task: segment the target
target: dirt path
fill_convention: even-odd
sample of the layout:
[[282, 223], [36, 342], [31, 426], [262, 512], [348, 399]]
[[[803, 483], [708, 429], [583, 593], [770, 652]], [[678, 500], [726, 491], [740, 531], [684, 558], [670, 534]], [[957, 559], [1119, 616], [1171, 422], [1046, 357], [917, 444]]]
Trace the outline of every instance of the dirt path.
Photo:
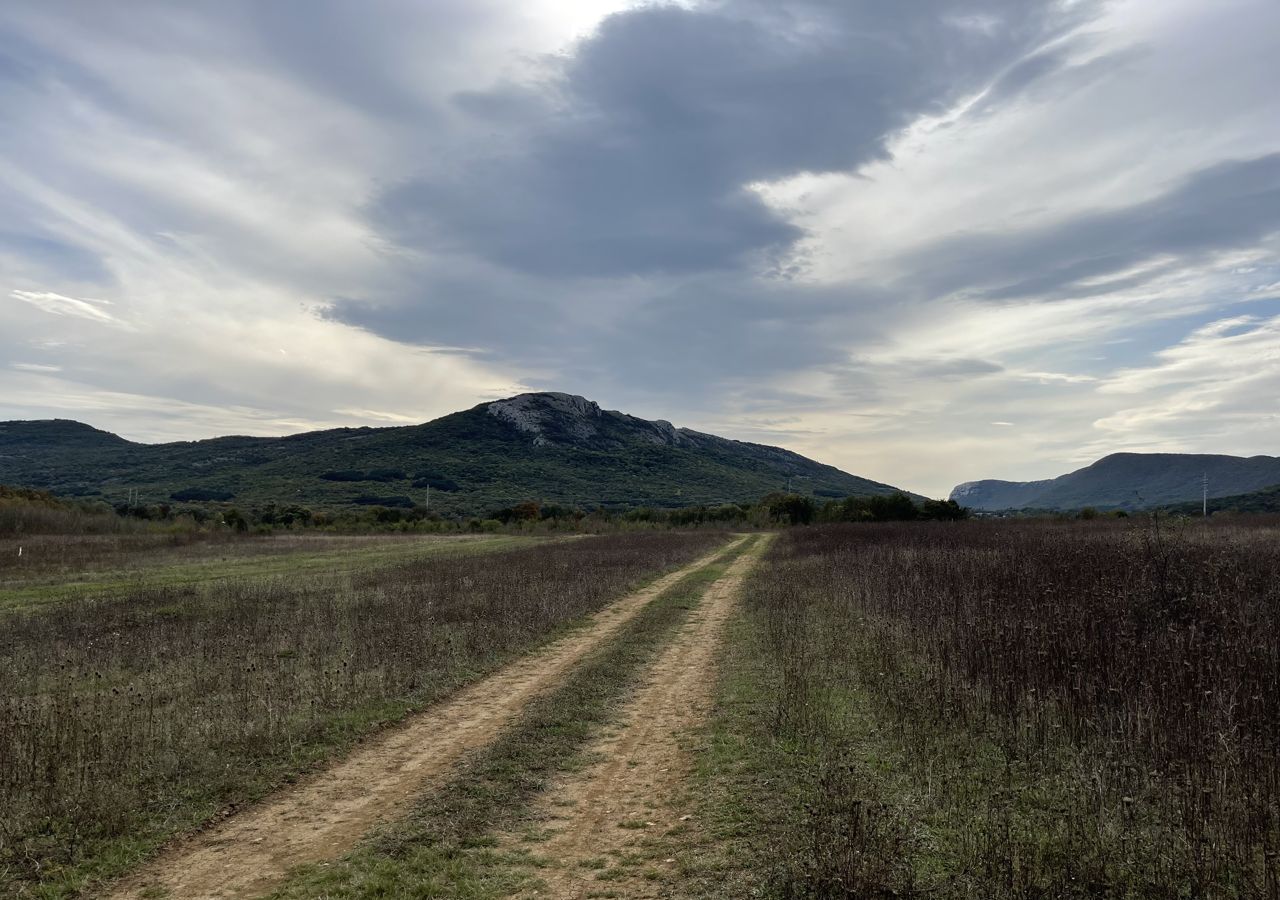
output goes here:
[[520, 845], [546, 866], [536, 874], [544, 884], [523, 896], [561, 900], [594, 896], [652, 898], [669, 896], [662, 885], [670, 882], [678, 861], [664, 850], [653, 859], [654, 837], [697, 825], [692, 816], [675, 805], [692, 761], [682, 742], [709, 712], [714, 682], [715, 661], [725, 625], [746, 575], [766, 548], [769, 537], [761, 537], [711, 586], [698, 608], [650, 670], [623, 713], [620, 725], [591, 748], [601, 761], [561, 783], [546, 794], [536, 811], [545, 827], [544, 833], [522, 839], [509, 835], [502, 841], [508, 847]]
[[726, 550], [722, 548], [600, 611], [587, 625], [456, 693], [452, 698], [373, 738], [336, 765], [177, 844], [105, 894], [115, 900], [152, 896], [162, 891], [182, 900], [257, 896], [274, 888], [295, 865], [335, 858], [347, 851], [381, 819], [394, 817], [415, 796], [467, 752], [486, 745], [513, 720], [528, 701], [556, 683], [576, 663], [607, 640], [658, 595]]

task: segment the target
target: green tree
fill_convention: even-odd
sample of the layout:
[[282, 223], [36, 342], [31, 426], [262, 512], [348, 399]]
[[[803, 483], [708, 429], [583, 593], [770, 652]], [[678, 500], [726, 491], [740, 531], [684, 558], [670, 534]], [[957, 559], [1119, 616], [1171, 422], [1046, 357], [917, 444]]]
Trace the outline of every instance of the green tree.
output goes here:
[[813, 523], [817, 517], [818, 507], [813, 498], [797, 494], [774, 493], [768, 496], [764, 501], [770, 512], [771, 517], [777, 521], [795, 525]]
[[945, 521], [956, 521], [968, 518], [970, 514], [968, 510], [961, 506], [954, 500], [926, 500], [919, 506], [919, 516], [923, 519]]
[[919, 518], [919, 511], [914, 502], [908, 495], [899, 492], [888, 495], [878, 495], [871, 498], [868, 502], [868, 506], [873, 518], [877, 521], [911, 521]]
[[237, 508], [232, 508], [223, 514], [223, 523], [237, 532], [247, 532], [249, 528], [250, 523], [246, 516]]

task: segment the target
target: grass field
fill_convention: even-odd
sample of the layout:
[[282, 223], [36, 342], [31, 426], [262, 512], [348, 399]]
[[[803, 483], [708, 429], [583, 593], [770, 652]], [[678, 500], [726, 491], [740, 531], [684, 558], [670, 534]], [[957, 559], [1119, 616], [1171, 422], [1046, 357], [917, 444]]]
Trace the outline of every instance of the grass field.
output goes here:
[[321, 896], [329, 898], [440, 896], [499, 898], [538, 883], [536, 859], [526, 852], [499, 847], [495, 833], [530, 824], [528, 805], [558, 777], [587, 765], [585, 746], [616, 714], [617, 708], [641, 672], [699, 602], [705, 591], [746, 547], [738, 543], [711, 564], [690, 574], [651, 603], [617, 638], [583, 663], [559, 688], [530, 705], [518, 723], [492, 747], [471, 759], [454, 780], [419, 804], [407, 820], [376, 835], [338, 865], [306, 868], [275, 896], [276, 900], [297, 900]]
[[43, 535], [0, 540], [0, 612], [69, 599], [95, 599], [164, 586], [194, 586], [213, 581], [320, 575], [338, 576], [398, 564], [439, 553], [454, 555], [513, 548], [548, 538], [502, 535], [405, 535], [350, 536], [300, 533], [250, 537], [220, 532], [94, 536]]
[[0, 638], [0, 874], [11, 891], [57, 896], [123, 870], [172, 834], [192, 827], [222, 809], [251, 800], [367, 733], [435, 700], [562, 630], [627, 591], [724, 540], [715, 534], [645, 534], [596, 537], [512, 548], [509, 544], [465, 544], [492, 553], [424, 553], [423, 543], [359, 544], [357, 561], [344, 560], [331, 572], [324, 555], [246, 547], [235, 563], [249, 574], [262, 562], [261, 574], [212, 580], [178, 579], [172, 571], [217, 571], [209, 561], [166, 561], [159, 572], [90, 599], [58, 603], [8, 615]]
[[[815, 898], [1280, 898], [1280, 526], [1267, 518], [1201, 523], [1137, 519], [829, 525], [791, 528], [765, 540], [705, 532], [650, 532], [550, 539], [276, 538], [180, 542], [142, 533], [67, 540], [62, 559], [9, 569], [0, 643], [0, 892], [40, 898], [83, 895], [130, 871], [111, 898], [163, 896], [158, 884], [213, 883], [230, 860], [275, 859], [262, 827], [235, 830], [297, 779], [300, 844], [254, 890], [280, 898], [434, 897]], [[306, 798], [373, 793], [389, 806], [343, 831], [341, 814]], [[159, 855], [150, 881], [137, 867], [166, 842], [230, 810], [233, 815], [186, 851]], [[397, 795], [399, 771], [427, 759], [434, 766]], [[340, 841], [307, 845], [331, 812]], [[402, 753], [379, 750], [386, 734], [416, 735]]]
[[1280, 533], [1273, 527], [1190, 527], [980, 523], [947, 527], [877, 526], [794, 530], [779, 541], [735, 625], [723, 668], [719, 704], [701, 761], [701, 785], [716, 837], [688, 878], [695, 896], [858, 897], [1276, 897], [1280, 889]]

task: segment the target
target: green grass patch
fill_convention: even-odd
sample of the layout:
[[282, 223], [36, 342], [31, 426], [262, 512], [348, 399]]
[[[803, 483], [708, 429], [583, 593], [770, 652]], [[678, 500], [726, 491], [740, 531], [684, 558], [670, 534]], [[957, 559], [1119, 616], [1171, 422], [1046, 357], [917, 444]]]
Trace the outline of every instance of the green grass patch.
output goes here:
[[[0, 582], [0, 613], [36, 609], [54, 603], [91, 599], [107, 599], [142, 590], [181, 587], [198, 588], [233, 580], [342, 576], [441, 555], [467, 555], [513, 549], [549, 539], [541, 537], [501, 535], [459, 539], [427, 536], [417, 539], [369, 539], [366, 546], [352, 546], [347, 542], [335, 549], [317, 549], [307, 546], [281, 553], [264, 553], [255, 545], [223, 545], [200, 549], [216, 554], [217, 558], [184, 559], [181, 554], [152, 563], [143, 562], [129, 567], [104, 568]], [[323, 545], [324, 538], [307, 543]]]

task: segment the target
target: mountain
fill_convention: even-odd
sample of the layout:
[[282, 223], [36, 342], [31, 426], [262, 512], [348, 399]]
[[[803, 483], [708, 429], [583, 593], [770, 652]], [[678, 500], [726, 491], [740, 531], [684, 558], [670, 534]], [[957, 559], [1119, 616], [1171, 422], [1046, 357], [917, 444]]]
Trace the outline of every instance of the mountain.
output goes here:
[[1256, 491], [1280, 483], [1280, 458], [1263, 456], [1245, 458], [1221, 455], [1116, 453], [1108, 456], [1084, 468], [1053, 479], [1028, 482], [988, 480], [969, 482], [956, 487], [949, 496], [960, 504], [975, 509], [992, 511], [1022, 509], [1077, 509], [1089, 506], [1105, 509], [1133, 509], [1195, 501], [1201, 498], [1202, 480], [1207, 474], [1210, 498], [1223, 497]]
[[533, 393], [487, 403], [416, 426], [325, 430], [278, 438], [235, 437], [151, 445], [135, 443], [78, 422], [62, 420], [0, 422], [0, 483], [46, 489], [58, 494], [122, 501], [133, 488], [146, 503], [216, 500], [242, 504], [295, 503], [322, 508], [357, 504], [399, 506], [426, 503], [443, 513], [477, 513], [531, 499], [569, 505], [619, 507], [640, 505], [679, 506], [756, 500], [785, 486], [821, 497], [887, 494], [895, 488], [851, 475], [780, 448], [737, 441], [603, 409], [585, 398], [561, 393]]

